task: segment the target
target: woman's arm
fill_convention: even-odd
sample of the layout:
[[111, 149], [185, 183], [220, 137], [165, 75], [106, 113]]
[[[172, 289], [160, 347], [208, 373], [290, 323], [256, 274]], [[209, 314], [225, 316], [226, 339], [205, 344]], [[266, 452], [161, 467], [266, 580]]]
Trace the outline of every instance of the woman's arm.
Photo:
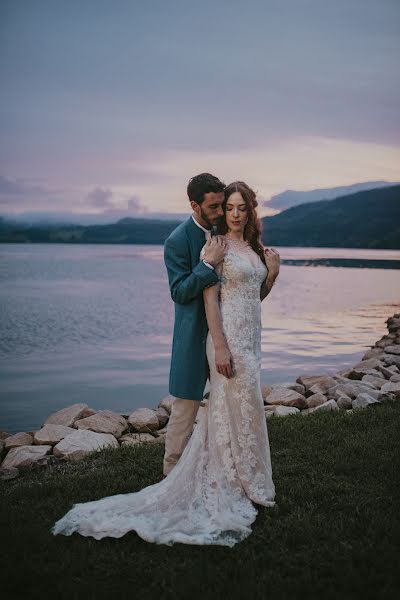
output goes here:
[[221, 314], [219, 303], [219, 297], [220, 283], [219, 283], [203, 290], [203, 295], [206, 314], [209, 330], [212, 338], [215, 351], [215, 359], [216, 369], [218, 373], [222, 374], [229, 379], [233, 376], [233, 361], [223, 330]]
[[276, 280], [277, 276], [271, 275], [273, 274], [268, 273], [268, 275], [261, 285], [260, 294], [261, 303], [266, 297], [267, 297], [271, 290]]
[[280, 268], [280, 256], [278, 251], [273, 248], [264, 248], [265, 260], [268, 271], [267, 277], [263, 282], [261, 286], [260, 293], [261, 303], [264, 299], [270, 292], [277, 277], [278, 277]]

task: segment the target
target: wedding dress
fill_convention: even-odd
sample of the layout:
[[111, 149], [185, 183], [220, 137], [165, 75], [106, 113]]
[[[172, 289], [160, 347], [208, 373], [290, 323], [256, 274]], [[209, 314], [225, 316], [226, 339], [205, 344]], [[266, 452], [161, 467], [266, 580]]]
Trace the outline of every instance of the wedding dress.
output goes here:
[[221, 269], [220, 306], [224, 332], [234, 361], [235, 376], [229, 379], [216, 371], [213, 341], [209, 332], [206, 342], [206, 349], [210, 370], [210, 394], [204, 408], [200, 406], [193, 432], [177, 464], [166, 478], [137, 492], [113, 495], [98, 500], [75, 504], [51, 529], [53, 534], [70, 535], [74, 532], [99, 539], [106, 537], [118, 538], [133, 530], [145, 541], [169, 545], [175, 543], [232, 546], [248, 537], [258, 512], [255, 505], [274, 507], [275, 487], [273, 482], [268, 434], [260, 384], [261, 350], [261, 312], [260, 287], [267, 274], [267, 268], [256, 253], [248, 246], [228, 239], [228, 247]]

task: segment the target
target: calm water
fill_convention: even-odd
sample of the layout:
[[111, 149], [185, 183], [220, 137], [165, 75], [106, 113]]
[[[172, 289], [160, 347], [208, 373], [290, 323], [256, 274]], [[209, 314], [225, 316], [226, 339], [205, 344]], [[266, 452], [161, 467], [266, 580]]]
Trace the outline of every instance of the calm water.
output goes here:
[[[141, 406], [155, 407], [168, 390], [168, 377], [173, 324], [173, 304], [170, 298], [161, 246], [8, 244], [0, 246], [0, 357], [1, 363], [0, 428], [12, 432], [37, 429], [51, 412], [76, 402], [85, 402], [95, 409], [109, 408], [125, 414]], [[263, 302], [262, 361], [262, 383], [273, 383], [293, 380], [300, 374], [332, 373], [355, 363], [375, 340], [386, 332], [385, 319], [400, 309], [400, 273], [395, 270], [282, 265], [279, 278], [270, 296]], [[400, 252], [313, 248], [278, 248], [282, 258], [314, 258], [330, 256], [400, 259]]]

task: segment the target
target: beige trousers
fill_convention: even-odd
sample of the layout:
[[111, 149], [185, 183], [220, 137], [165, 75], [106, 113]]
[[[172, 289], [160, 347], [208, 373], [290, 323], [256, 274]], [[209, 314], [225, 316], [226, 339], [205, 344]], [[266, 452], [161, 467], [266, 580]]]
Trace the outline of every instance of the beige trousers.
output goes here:
[[166, 476], [177, 463], [192, 433], [194, 424], [200, 405], [200, 401], [180, 398], [175, 398], [172, 407], [170, 418], [168, 423], [165, 444], [165, 451], [163, 465], [163, 472]]

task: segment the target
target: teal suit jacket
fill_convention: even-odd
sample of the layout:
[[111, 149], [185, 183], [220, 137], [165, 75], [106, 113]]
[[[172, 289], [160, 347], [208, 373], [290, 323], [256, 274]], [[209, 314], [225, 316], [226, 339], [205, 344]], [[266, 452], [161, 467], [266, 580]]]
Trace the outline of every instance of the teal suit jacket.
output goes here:
[[206, 354], [206, 341], [208, 330], [203, 298], [203, 289], [217, 283], [219, 278], [216, 272], [205, 265], [200, 259], [200, 252], [205, 243], [205, 234], [193, 221], [192, 216], [179, 225], [170, 235], [165, 242], [164, 249], [164, 259], [168, 274], [171, 297], [175, 304], [175, 317], [169, 383], [169, 391], [172, 396], [194, 400], [202, 400], [206, 381], [209, 375], [209, 369]]

